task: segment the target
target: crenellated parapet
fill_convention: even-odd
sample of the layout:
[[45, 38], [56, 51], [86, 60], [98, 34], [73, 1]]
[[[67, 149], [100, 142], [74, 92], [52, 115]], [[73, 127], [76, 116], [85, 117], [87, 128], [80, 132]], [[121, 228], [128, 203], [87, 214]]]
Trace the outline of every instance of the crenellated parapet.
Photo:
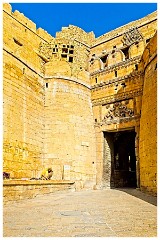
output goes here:
[[141, 28], [150, 22], [156, 21], [157, 19], [157, 11], [154, 12], [146, 16], [145, 17], [135, 21], [129, 23], [113, 30], [97, 38], [96, 39], [94, 43], [93, 42], [93, 47], [97, 45], [101, 44], [106, 41], [109, 41], [120, 36], [121, 36], [125, 37], [127, 32], [131, 32], [135, 27], [136, 25], [136, 29], [137, 29]]
[[[20, 12], [16, 10], [17, 11], [12, 12], [12, 8], [10, 4], [9, 3], [5, 3], [3, 4], [3, 8], [4, 14], [6, 11], [6, 13], [11, 16], [10, 17], [17, 21], [24, 29], [24, 30], [27, 29], [33, 32], [42, 39], [44, 39], [46, 41], [51, 41], [53, 38], [49, 33], [41, 28], [36, 29], [36, 24], [28, 18], [22, 13], [20, 13]], [[16, 26], [15, 24], [15, 28], [17, 28]]]
[[76, 41], [81, 42], [79, 43], [84, 44], [90, 46], [95, 40], [95, 36], [93, 32], [87, 33], [82, 29], [76, 26], [70, 25], [67, 27], [63, 27], [61, 32], [57, 32], [56, 34], [56, 38], [60, 38], [71, 39], [69, 40], [74, 39], [76, 39]]

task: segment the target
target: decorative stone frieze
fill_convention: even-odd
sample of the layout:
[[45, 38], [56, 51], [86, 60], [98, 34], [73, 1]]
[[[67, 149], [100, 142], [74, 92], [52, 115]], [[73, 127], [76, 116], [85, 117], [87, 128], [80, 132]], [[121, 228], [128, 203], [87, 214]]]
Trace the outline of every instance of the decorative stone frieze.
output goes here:
[[133, 117], [134, 115], [134, 111], [132, 107], [132, 109], [128, 107], [129, 100], [124, 100], [126, 101], [117, 102], [109, 104], [106, 105], [107, 112], [104, 117], [102, 121], [106, 121], [111, 120], [115, 118], [116, 118]]
[[133, 27], [131, 28], [127, 31], [125, 33], [122, 40], [123, 44], [123, 45], [128, 46], [133, 45], [131, 44], [137, 43], [142, 40], [143, 40], [143, 38], [139, 31], [138, 32], [138, 28], [137, 27]]
[[108, 96], [103, 98], [97, 99], [93, 99], [92, 101], [92, 105], [95, 106], [102, 105], [110, 103], [117, 101], [123, 100], [126, 99], [135, 98], [133, 97], [141, 96], [142, 94], [142, 88], [140, 88], [138, 89], [126, 92], [116, 94]]
[[110, 66], [106, 67], [103, 69], [95, 71], [91, 73], [90, 72], [90, 76], [94, 76], [98, 74], [105, 74], [110, 72], [113, 71], [120, 69], [123, 67], [127, 67], [133, 64], [138, 64], [140, 62], [141, 56], [136, 56], [136, 57], [120, 62]]
[[129, 74], [122, 77], [116, 78], [102, 82], [98, 84], [96, 84], [92, 86], [91, 87], [92, 91], [95, 91], [102, 87], [107, 87], [107, 85], [117, 82], [119, 82], [130, 78], [137, 77], [141, 77], [143, 75], [143, 71], [137, 71], [133, 72]]
[[120, 123], [126, 123], [131, 121], [138, 120], [140, 117], [140, 115], [135, 115], [137, 116], [125, 117], [120, 117], [114, 118], [110, 120], [108, 120], [106, 119], [102, 121], [99, 125], [102, 125], [100, 126], [104, 125], [108, 125]]

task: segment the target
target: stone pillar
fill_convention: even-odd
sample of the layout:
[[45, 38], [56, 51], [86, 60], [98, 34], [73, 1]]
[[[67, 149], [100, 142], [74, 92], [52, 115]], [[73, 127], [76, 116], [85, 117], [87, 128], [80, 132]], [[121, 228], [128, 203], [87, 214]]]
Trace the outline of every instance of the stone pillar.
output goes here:
[[106, 133], [104, 137], [104, 148], [103, 165], [103, 187], [110, 187], [111, 185], [111, 179], [112, 181], [111, 177], [113, 165], [114, 157], [114, 150], [113, 141], [111, 135], [108, 133]]
[[96, 157], [97, 155], [96, 164], [96, 185], [97, 185], [96, 187], [97, 189], [102, 187], [102, 183], [103, 169], [103, 152], [104, 138], [103, 133], [100, 128], [101, 127], [97, 125], [96, 127], [95, 125], [96, 141]]

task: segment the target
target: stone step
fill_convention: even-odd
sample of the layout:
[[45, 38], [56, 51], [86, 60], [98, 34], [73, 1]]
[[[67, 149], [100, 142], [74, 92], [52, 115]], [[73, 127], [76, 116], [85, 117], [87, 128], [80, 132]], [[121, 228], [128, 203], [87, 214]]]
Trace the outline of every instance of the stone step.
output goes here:
[[29, 199], [34, 198], [41, 195], [53, 193], [59, 191], [65, 191], [63, 190], [71, 191], [75, 191], [75, 182], [71, 181], [59, 180], [26, 180], [16, 179], [12, 180], [10, 179], [8, 180], [4, 180], [3, 183], [3, 203], [6, 204], [12, 201], [16, 201], [24, 199]]

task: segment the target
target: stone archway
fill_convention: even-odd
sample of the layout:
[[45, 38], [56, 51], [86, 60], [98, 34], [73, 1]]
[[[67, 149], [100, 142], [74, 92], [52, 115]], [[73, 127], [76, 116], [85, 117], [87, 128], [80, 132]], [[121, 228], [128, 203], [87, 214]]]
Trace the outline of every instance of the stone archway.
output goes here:
[[136, 134], [134, 130], [126, 130], [128, 131], [110, 132], [104, 132], [104, 149], [103, 170], [103, 186], [118, 187], [135, 187], [137, 186], [136, 175], [136, 166], [135, 145], [135, 138]]

